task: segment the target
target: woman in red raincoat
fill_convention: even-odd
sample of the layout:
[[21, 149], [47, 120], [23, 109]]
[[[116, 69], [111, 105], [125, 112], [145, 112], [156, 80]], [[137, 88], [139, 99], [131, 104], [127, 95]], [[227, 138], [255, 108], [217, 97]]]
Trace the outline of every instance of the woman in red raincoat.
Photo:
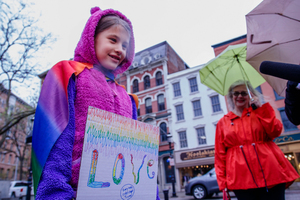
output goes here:
[[289, 186], [299, 176], [277, 145], [272, 140], [279, 136], [282, 130], [282, 124], [275, 116], [275, 112], [269, 103], [261, 104], [258, 95], [259, 93], [253, 89], [251, 85], [247, 83], [249, 89], [253, 98], [251, 101], [258, 107], [254, 111], [250, 105], [250, 99], [244, 81], [236, 81], [229, 89], [227, 99], [233, 110], [219, 120], [216, 130], [215, 145], [215, 167], [218, 183], [220, 190], [228, 189], [234, 191], [236, 196], [239, 200], [262, 199], [282, 200], [285, 199], [285, 188]]

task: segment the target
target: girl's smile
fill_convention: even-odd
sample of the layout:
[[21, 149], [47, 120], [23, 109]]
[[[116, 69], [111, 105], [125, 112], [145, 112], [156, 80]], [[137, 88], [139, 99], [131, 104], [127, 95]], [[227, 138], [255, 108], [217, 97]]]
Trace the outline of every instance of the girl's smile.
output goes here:
[[116, 69], [122, 62], [126, 57], [127, 49], [127, 48], [129, 44], [130, 36], [128, 32], [120, 25], [115, 25], [101, 32], [96, 36], [95, 41], [95, 50], [96, 56], [101, 66], [107, 69], [112, 71]]

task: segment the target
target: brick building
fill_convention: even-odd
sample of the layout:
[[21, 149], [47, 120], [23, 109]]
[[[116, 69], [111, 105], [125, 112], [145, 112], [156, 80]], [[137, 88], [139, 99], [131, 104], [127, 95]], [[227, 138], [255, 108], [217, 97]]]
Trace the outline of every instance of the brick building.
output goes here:
[[[27, 137], [31, 130], [31, 120], [32, 116], [29, 116], [10, 129], [5, 135], [0, 135], [0, 140], [5, 137], [4, 143], [0, 148], [0, 180], [20, 180], [20, 166], [22, 165], [23, 172], [22, 177], [23, 180], [27, 180], [28, 173], [28, 169], [30, 165], [31, 150], [31, 146], [25, 143]], [[21, 99], [12, 93], [9, 102], [8, 113], [14, 113], [20, 111], [27, 108], [32, 108], [31, 106]], [[7, 95], [7, 91], [3, 85], [0, 85], [0, 113], [5, 113]], [[5, 120], [3, 115], [1, 115], [0, 120], [0, 126], [4, 125]], [[25, 158], [22, 164], [19, 158], [21, 156]]]
[[[172, 171], [174, 172], [174, 167], [170, 167], [164, 164], [167, 158], [169, 158], [170, 153], [169, 144], [166, 137], [168, 133], [174, 134], [170, 131], [171, 107], [167, 97], [168, 96], [167, 89], [168, 88], [167, 75], [177, 72], [185, 70], [189, 68], [187, 65], [166, 41], [161, 43], [160, 43], [136, 53], [132, 66], [124, 73], [116, 77], [117, 82], [123, 85], [125, 85], [128, 93], [133, 93], [137, 95], [139, 99], [138, 120], [147, 123], [160, 127], [159, 163], [158, 164], [158, 181], [161, 189], [167, 185], [171, 184], [171, 181], [169, 180], [167, 175]], [[171, 148], [174, 149], [174, 144], [172, 143]]]

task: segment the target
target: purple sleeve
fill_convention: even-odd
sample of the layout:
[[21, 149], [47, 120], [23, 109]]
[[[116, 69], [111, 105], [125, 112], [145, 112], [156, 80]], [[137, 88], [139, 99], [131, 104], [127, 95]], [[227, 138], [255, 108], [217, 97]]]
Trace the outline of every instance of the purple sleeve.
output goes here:
[[39, 200], [39, 199], [44, 200], [44, 199], [71, 200], [74, 194], [72, 187], [69, 183], [71, 179], [72, 155], [73, 145], [74, 141], [75, 127], [75, 111], [74, 107], [75, 93], [75, 82], [72, 77], [69, 82], [68, 88], [69, 110], [70, 117], [69, 122], [66, 128], [57, 140], [53, 147], [45, 164], [37, 190], [36, 199]]
[[137, 110], [136, 105], [134, 99], [131, 95], [129, 95], [131, 99], [132, 105], [132, 119], [138, 120], [137, 119]]
[[156, 200], [160, 200], [159, 193], [159, 189], [157, 185], [157, 193]]

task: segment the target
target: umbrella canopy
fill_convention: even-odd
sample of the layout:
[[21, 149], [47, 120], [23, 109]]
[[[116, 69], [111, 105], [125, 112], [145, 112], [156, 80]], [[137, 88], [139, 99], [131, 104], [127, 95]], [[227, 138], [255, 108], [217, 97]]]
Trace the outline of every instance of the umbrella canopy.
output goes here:
[[265, 82], [264, 78], [246, 61], [246, 43], [235, 45], [229, 46], [220, 54], [215, 58], [211, 60], [199, 71], [200, 75], [201, 83], [202, 83], [222, 95], [226, 95], [230, 86], [235, 82], [239, 80], [248, 80], [254, 88], [255, 88]]
[[[260, 64], [264, 61], [280, 62], [300, 65], [300, 0], [265, 0], [246, 15], [247, 29], [247, 56], [246, 60], [259, 72]], [[261, 74], [280, 96], [285, 96], [286, 80], [267, 75]]]

